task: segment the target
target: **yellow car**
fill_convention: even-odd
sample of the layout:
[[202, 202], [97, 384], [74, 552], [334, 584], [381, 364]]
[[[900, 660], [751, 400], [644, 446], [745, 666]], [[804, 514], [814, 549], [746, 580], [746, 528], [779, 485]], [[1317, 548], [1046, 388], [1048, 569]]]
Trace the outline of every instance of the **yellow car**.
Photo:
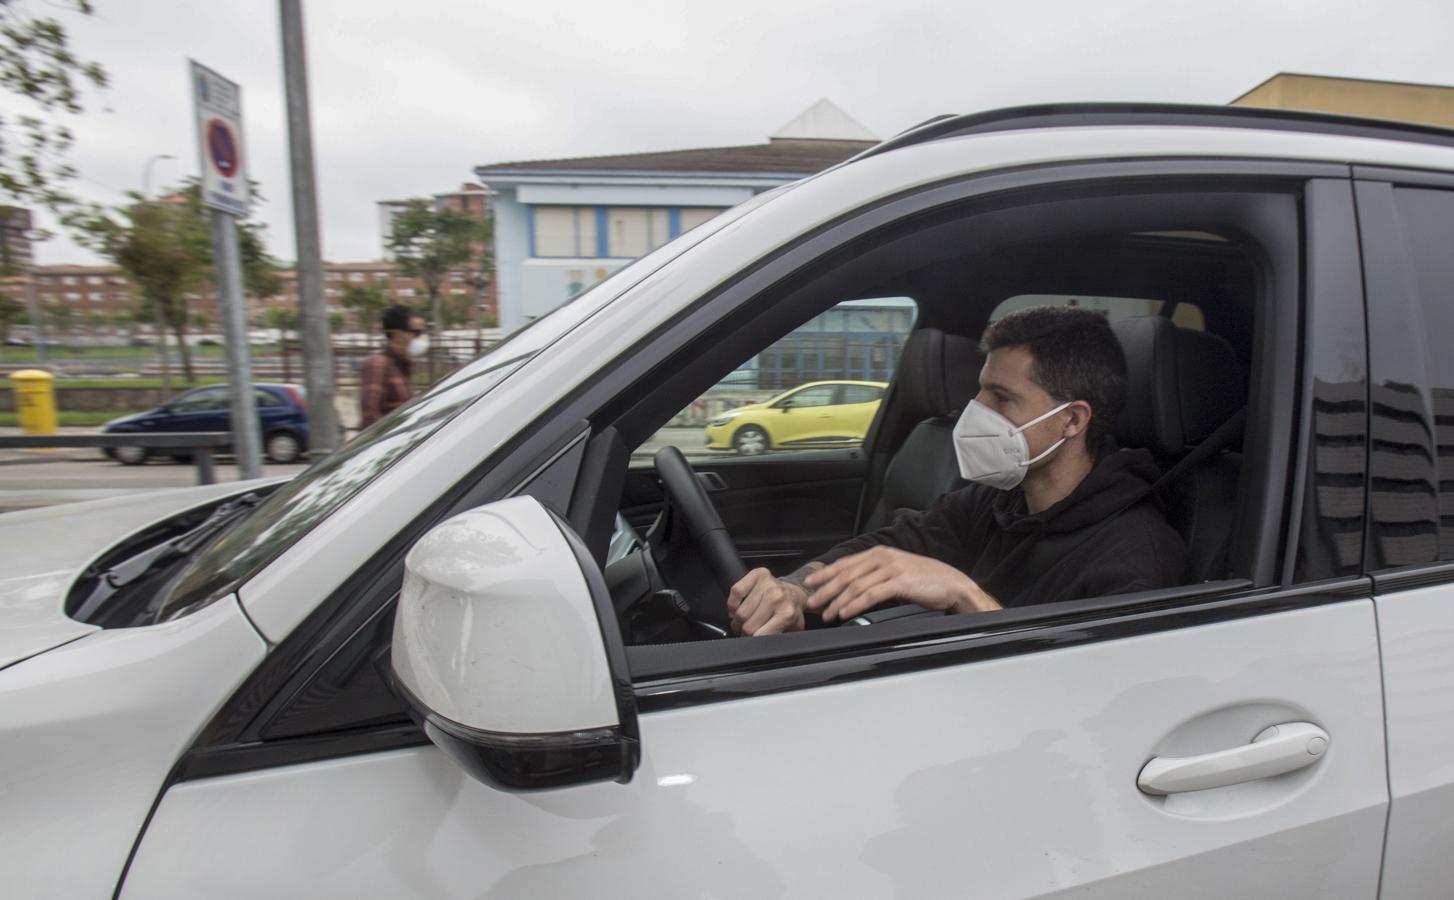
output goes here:
[[877, 411], [887, 384], [862, 381], [823, 381], [802, 385], [762, 402], [735, 408], [714, 419], [706, 427], [707, 449], [731, 449], [742, 455], [757, 455], [772, 449], [795, 448], [822, 448], [856, 444], [862, 441]]

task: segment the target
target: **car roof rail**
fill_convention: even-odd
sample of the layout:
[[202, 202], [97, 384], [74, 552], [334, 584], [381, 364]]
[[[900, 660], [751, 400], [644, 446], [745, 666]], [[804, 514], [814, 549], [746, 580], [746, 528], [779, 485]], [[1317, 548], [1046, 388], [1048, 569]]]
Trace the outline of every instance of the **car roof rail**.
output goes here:
[[1259, 129], [1400, 140], [1454, 147], [1454, 130], [1417, 123], [1281, 109], [1200, 105], [1131, 103], [1068, 103], [1019, 106], [963, 115], [942, 115], [927, 120], [856, 155], [851, 162], [905, 147], [963, 135], [1059, 127], [1163, 125]]

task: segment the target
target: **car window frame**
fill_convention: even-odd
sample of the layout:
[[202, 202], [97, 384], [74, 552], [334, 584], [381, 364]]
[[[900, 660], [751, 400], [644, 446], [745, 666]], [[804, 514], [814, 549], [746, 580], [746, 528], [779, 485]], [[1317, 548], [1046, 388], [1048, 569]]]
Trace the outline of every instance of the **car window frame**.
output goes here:
[[[1051, 604], [997, 613], [1005, 627], [1017, 628], [1047, 622], [1070, 611], [1114, 612], [1124, 607], [1152, 603], [1160, 605], [1200, 604], [1208, 593], [1223, 595], [1229, 610], [1266, 603], [1279, 592], [1290, 589], [1278, 580], [1286, 553], [1288, 508], [1283, 499], [1285, 485], [1291, 487], [1296, 474], [1292, 466], [1293, 423], [1299, 420], [1296, 406], [1298, 353], [1295, 344], [1278, 354], [1262, 353], [1252, 364], [1272, 367], [1259, 373], [1276, 399], [1262, 398], [1263, 410], [1251, 418], [1272, 423], [1262, 441], [1271, 445], [1259, 450], [1279, 484], [1271, 493], [1259, 493], [1263, 504], [1254, 515], [1263, 524], [1246, 540], [1265, 545], [1254, 582], [1232, 578], [1209, 590], [1201, 586], [1186, 586], [1110, 599], [1105, 602], [1076, 601], [1064, 609]], [[1227, 162], [1225, 171], [1213, 173], [1214, 163], [1204, 163], [1202, 172], [1195, 163], [1167, 161], [1162, 171], [1143, 184], [1140, 174], [1155, 164], [1107, 164], [1104, 169], [1133, 168], [1139, 175], [1129, 178], [1103, 170], [1103, 177], [1091, 179], [1102, 191], [1114, 184], [1128, 183], [1117, 190], [1128, 195], [1165, 190], [1184, 179], [1214, 174], [1220, 179], [1217, 191], [1227, 190], [1238, 181], [1238, 172], [1261, 168], [1269, 180], [1255, 179], [1247, 183], [1248, 193], [1285, 195], [1295, 193], [1316, 176], [1347, 175], [1346, 167], [1315, 163], [1307, 164]], [[709, 695], [730, 693], [736, 683], [726, 672], [744, 665], [782, 665], [785, 671], [799, 664], [812, 665], [818, 649], [741, 654], [740, 658], [703, 662], [691, 660], [694, 645], [677, 645], [663, 654], [677, 670], [676, 674], [654, 673], [643, 687], [651, 696], [672, 697], [699, 672], [709, 679], [729, 679], [698, 697], [701, 702], [712, 702]], [[1305, 224], [1298, 221], [1290, 253], [1284, 253], [1278, 275], [1291, 281], [1296, 300], [1272, 311], [1258, 327], [1277, 333], [1284, 344], [1300, 333], [1301, 271], [1297, 264]], [[882, 623], [873, 627], [886, 639], [899, 630], [922, 631], [934, 642], [978, 639], [997, 626], [929, 624], [909, 620], [903, 623]], [[854, 647], [872, 643], [872, 639], [825, 640], [822, 654], [842, 656]], [[696, 321], [681, 330], [701, 336], [702, 343], [722, 344], [722, 336], [710, 334], [714, 323]], [[1340, 590], [1362, 591], [1362, 583], [1352, 586], [1324, 585], [1322, 598], [1343, 597]], [[672, 383], [673, 373], [654, 373], [656, 382]], [[678, 352], [683, 359], [697, 359], [699, 354], [690, 349]], [[1077, 184], [1076, 178], [1052, 182], [1058, 186]], [[638, 674], [639, 652], [632, 660], [633, 674]], [[844, 670], [856, 670], [856, 663], [844, 662]], [[1248, 400], [1256, 405], [1260, 395], [1254, 392]], [[1276, 416], [1265, 411], [1274, 405], [1280, 412]], [[816, 639], [825, 632], [812, 632], [806, 637]], [[774, 638], [759, 644], [765, 647], [781, 639]], [[756, 325], [759, 333], [778, 333]], [[872, 677], [872, 666], [866, 668], [864, 677]], [[790, 675], [783, 680], [802, 686]], [[1284, 435], [1279, 446], [1273, 432]], [[740, 304], [746, 306], [750, 298], [742, 297]], [[1208, 197], [1218, 192], [1202, 189]], [[629, 657], [640, 648], [628, 648]]]
[[[969, 175], [879, 198], [789, 242], [686, 305], [638, 345], [638, 351], [604, 362], [596, 377], [538, 417], [536, 427], [514, 437], [459, 486], [398, 532], [388, 547], [348, 579], [296, 628], [214, 717], [173, 774], [176, 781], [422, 744], [425, 738], [409, 724], [314, 735], [306, 740], [264, 745], [248, 739], [267, 710], [286, 702], [344, 644], [361, 636], [397, 593], [404, 553], [426, 528], [451, 514], [525, 489], [524, 472], [547, 473], [574, 482], [567, 521], [590, 543], [605, 545], [612, 519], [605, 501], [624, 481], [631, 446], [645, 436], [611, 425], [632, 408], [631, 387], [646, 382], [696, 337], [740, 313], [810, 260], [819, 260], [854, 236], [945, 205], [1050, 186], [1083, 185], [1092, 190], [1129, 183], [1158, 185], [1207, 177], [1259, 187], [1301, 185], [1316, 177], [1346, 177], [1347, 167], [1330, 163], [1251, 160], [1181, 160], [1173, 159], [1051, 164]], [[1043, 625], [1047, 608], [1026, 608], [1001, 621], [1006, 633], [963, 634], [931, 622], [926, 642], [912, 633], [922, 622], [887, 623], [848, 637], [836, 651], [847, 679], [892, 674], [896, 666], [937, 666], [1010, 653], [1033, 652], [1081, 640], [1097, 640], [1367, 596], [1364, 581], [1258, 588], [1243, 580], [1172, 590], [1175, 608], [1164, 608], [1167, 591], [1114, 599], [1111, 604], [1083, 603], [1080, 617]], [[729, 699], [733, 683], [749, 694], [822, 684], [824, 658], [815, 651], [795, 654], [791, 665], [769, 665], [736, 681], [698, 672], [685, 660], [675, 676], [637, 681], [638, 700], [651, 710]], [[565, 455], [584, 436], [583, 453]], [[879, 652], [903, 653], [890, 665]], [[1263, 533], [1262, 541], [1277, 543], [1282, 535]], [[775, 638], [753, 643], [771, 650]]]

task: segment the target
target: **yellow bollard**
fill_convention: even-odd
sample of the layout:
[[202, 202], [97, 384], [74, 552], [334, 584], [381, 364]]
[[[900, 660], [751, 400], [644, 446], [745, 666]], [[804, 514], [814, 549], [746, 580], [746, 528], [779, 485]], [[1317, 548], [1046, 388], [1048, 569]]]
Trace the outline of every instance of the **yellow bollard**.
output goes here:
[[26, 434], [55, 434], [58, 430], [54, 385], [54, 377], [51, 373], [40, 370], [19, 370], [9, 374], [14, 386], [16, 406], [22, 431]]

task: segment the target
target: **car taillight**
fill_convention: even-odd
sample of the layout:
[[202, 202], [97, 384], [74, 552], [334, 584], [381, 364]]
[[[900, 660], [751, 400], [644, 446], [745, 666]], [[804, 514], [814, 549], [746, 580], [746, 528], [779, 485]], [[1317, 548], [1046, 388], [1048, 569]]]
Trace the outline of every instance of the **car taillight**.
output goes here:
[[302, 393], [297, 389], [291, 386], [285, 388], [286, 391], [296, 405], [301, 409], [306, 410], [306, 403]]

